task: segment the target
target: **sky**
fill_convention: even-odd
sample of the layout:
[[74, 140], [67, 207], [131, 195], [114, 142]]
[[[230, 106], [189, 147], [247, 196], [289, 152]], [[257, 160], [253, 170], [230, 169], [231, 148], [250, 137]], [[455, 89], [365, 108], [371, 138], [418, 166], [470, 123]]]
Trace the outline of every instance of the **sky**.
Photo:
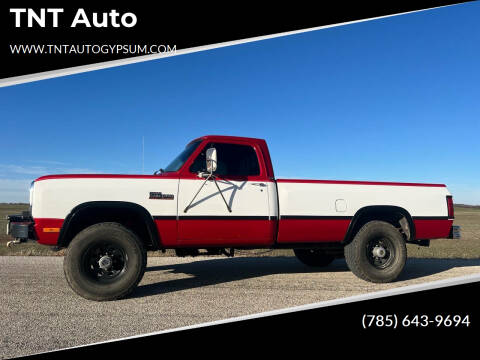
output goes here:
[[266, 139], [270, 149], [276, 177], [318, 179], [390, 181], [445, 183], [457, 203], [480, 204], [480, 2], [475, 2], [314, 31], [305, 33], [46, 80], [0, 88], [0, 202], [28, 202], [29, 182], [42, 175], [61, 173], [142, 173], [142, 138], [144, 142], [144, 173], [149, 174], [166, 165], [194, 138], [208, 134], [256, 137]]

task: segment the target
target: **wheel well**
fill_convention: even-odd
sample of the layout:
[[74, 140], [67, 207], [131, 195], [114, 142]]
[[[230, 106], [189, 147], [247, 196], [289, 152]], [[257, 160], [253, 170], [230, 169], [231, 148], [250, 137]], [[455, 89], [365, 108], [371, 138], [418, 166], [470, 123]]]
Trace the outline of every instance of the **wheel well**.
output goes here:
[[397, 228], [403, 236], [406, 242], [411, 241], [415, 238], [415, 227], [411, 215], [404, 208], [393, 206], [368, 206], [370, 207], [365, 207], [357, 211], [350, 224], [343, 243], [347, 244], [351, 242], [356, 234], [360, 229], [364, 225], [368, 222], [374, 220], [378, 220], [388, 222]]
[[74, 208], [66, 218], [59, 235], [58, 247], [67, 247], [72, 239], [82, 230], [92, 225], [103, 222], [116, 222], [121, 224], [135, 233], [140, 239], [148, 250], [155, 250], [159, 248], [159, 243], [158, 234], [153, 219], [146, 209], [137, 204], [125, 202], [88, 202], [80, 205]]

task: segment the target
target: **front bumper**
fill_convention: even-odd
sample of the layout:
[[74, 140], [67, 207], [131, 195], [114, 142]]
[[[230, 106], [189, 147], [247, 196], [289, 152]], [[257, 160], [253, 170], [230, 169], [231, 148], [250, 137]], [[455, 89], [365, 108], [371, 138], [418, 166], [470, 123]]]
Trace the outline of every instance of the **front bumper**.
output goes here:
[[21, 214], [7, 215], [7, 226], [6, 231], [8, 236], [9, 235], [15, 239], [15, 243], [26, 241], [29, 239], [34, 239], [34, 222], [30, 212], [26, 211]]
[[451, 239], [457, 239], [461, 238], [461, 230], [460, 226], [452, 225], [448, 238]]

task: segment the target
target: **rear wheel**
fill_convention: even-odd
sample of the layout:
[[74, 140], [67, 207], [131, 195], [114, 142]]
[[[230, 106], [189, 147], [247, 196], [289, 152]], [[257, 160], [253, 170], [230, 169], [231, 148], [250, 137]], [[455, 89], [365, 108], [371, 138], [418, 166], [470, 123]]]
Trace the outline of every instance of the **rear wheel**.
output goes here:
[[300, 261], [304, 264], [308, 266], [317, 267], [323, 267], [327, 266], [334, 260], [334, 256], [326, 254], [320, 250], [316, 249], [294, 249], [294, 253], [298, 259]]
[[102, 301], [113, 300], [125, 297], [133, 291], [144, 275], [147, 259], [146, 252], [141, 241], [132, 231], [117, 223], [100, 223], [91, 226], [78, 233], [69, 245], [64, 261], [64, 271], [67, 281], [72, 289], [79, 295], [89, 300]]
[[401, 234], [394, 226], [389, 223], [381, 221], [370, 221], [361, 228], [355, 236], [351, 243], [345, 246], [344, 251], [347, 264], [350, 269], [355, 275], [364, 280], [379, 283], [392, 282], [399, 276], [403, 269], [406, 261], [407, 251], [405, 242]]

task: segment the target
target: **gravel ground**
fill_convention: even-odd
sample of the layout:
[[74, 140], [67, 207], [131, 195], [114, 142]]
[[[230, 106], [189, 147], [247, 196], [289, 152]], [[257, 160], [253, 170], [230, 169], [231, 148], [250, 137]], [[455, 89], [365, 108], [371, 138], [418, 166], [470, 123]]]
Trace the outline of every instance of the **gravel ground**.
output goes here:
[[0, 358], [7, 358], [178, 327], [339, 298], [397, 287], [467, 275], [480, 272], [480, 260], [450, 259], [409, 259], [400, 280], [391, 284], [373, 284], [358, 279], [348, 269], [344, 260], [336, 260], [329, 268], [314, 272], [291, 257], [240, 257], [231, 259], [200, 257], [196, 258], [152, 257], [148, 259], [148, 268], [142, 281], [133, 295], [127, 299], [103, 303], [91, 302], [76, 295], [67, 285], [62, 268], [63, 257], [0, 257]]

